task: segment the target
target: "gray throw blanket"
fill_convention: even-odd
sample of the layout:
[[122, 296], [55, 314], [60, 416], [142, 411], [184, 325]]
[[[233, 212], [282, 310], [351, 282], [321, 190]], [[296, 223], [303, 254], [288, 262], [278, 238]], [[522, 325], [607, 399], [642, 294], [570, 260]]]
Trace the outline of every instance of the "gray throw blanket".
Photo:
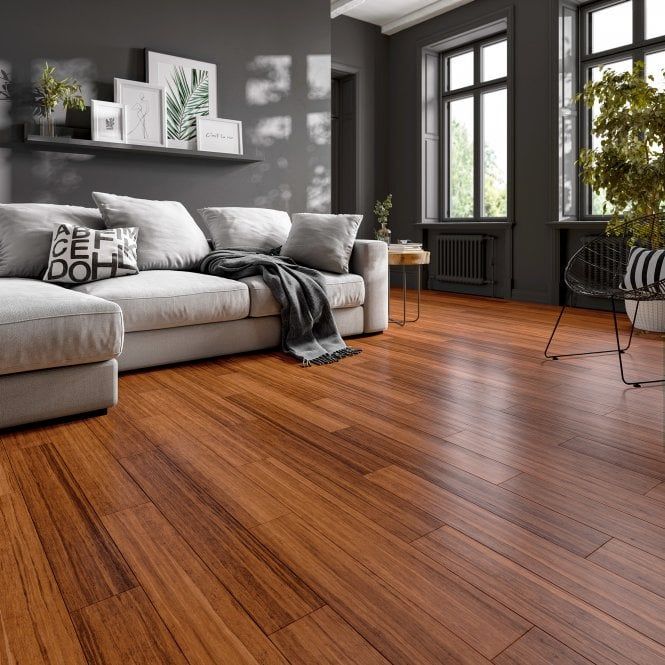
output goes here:
[[322, 276], [315, 270], [298, 265], [290, 258], [254, 250], [215, 250], [202, 261], [200, 268], [201, 272], [236, 280], [255, 275], [260, 275], [281, 307], [282, 333], [282, 349], [298, 358], [305, 366], [329, 364], [348, 356], [359, 354], [360, 350], [347, 347], [337, 329], [326, 293]]

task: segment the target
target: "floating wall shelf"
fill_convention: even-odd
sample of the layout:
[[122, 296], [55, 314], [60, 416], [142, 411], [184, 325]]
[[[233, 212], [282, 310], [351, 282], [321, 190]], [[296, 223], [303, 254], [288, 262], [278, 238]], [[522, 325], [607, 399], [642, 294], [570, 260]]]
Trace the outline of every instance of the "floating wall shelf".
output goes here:
[[26, 127], [24, 138], [26, 144], [40, 150], [51, 150], [65, 152], [94, 153], [99, 152], [112, 152], [129, 154], [156, 155], [194, 159], [203, 159], [235, 163], [257, 163], [263, 160], [242, 155], [204, 151], [152, 146], [146, 146], [95, 141], [84, 139], [60, 136], [48, 137], [29, 133], [32, 128]]

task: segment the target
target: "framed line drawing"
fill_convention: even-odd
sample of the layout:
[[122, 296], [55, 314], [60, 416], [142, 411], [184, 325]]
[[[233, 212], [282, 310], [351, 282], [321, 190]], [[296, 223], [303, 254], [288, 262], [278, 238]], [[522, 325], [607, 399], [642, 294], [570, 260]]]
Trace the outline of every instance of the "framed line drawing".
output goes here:
[[142, 82], [115, 78], [114, 82], [116, 103], [122, 104], [126, 110], [126, 142], [130, 144], [167, 147], [166, 131], [166, 101], [165, 88]]
[[196, 141], [196, 121], [198, 117], [205, 116], [215, 117], [217, 113], [217, 65], [172, 55], [146, 50], [146, 64], [147, 80], [152, 85], [163, 86], [166, 91], [167, 139], [170, 147], [194, 149]]

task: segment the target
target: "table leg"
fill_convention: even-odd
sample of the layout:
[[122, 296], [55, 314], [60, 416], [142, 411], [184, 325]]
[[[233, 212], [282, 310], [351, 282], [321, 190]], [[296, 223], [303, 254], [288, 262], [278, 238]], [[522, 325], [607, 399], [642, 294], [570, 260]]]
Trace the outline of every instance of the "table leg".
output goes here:
[[407, 323], [412, 323], [418, 321], [420, 317], [421, 285], [422, 273], [422, 269], [420, 265], [417, 266], [417, 309], [415, 318], [407, 319], [406, 313], [407, 309], [407, 277], [406, 266], [402, 265], [402, 278], [403, 286], [402, 290], [403, 302], [402, 301], [403, 316], [401, 320], [395, 319], [389, 319], [390, 322], [403, 326]]

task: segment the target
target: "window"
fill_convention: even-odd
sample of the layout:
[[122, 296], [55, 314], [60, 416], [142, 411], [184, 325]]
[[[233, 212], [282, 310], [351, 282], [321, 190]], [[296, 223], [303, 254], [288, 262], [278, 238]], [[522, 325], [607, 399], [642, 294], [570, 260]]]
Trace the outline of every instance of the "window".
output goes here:
[[[600, 78], [604, 70], [609, 69], [619, 72], [631, 71], [634, 61], [644, 61], [647, 76], [653, 76], [653, 85], [665, 90], [665, 0], [603, 0], [585, 5], [581, 13], [580, 23], [581, 31], [581, 84]], [[606, 202], [602, 193], [595, 193], [585, 186], [581, 204], [583, 217], [607, 217]], [[596, 147], [598, 138], [593, 135], [592, 125], [598, 109], [585, 110], [582, 126], [582, 141], [585, 146]]]
[[476, 219], [505, 219], [508, 215], [508, 59], [507, 40], [505, 36], [495, 36], [489, 39], [466, 45], [462, 49], [442, 54], [443, 90], [443, 126], [444, 140], [442, 144], [444, 219], [451, 220]]

